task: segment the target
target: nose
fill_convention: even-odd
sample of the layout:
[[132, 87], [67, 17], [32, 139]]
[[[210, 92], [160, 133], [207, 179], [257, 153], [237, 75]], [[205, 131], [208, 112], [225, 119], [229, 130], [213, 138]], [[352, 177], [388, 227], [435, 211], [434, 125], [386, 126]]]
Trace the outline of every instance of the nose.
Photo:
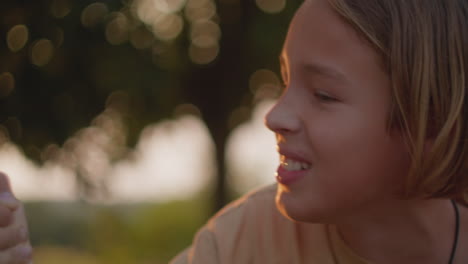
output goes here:
[[301, 125], [300, 118], [296, 110], [299, 105], [289, 98], [288, 94], [284, 94], [276, 103], [265, 117], [265, 125], [271, 130], [276, 133], [284, 135], [293, 133], [298, 131]]

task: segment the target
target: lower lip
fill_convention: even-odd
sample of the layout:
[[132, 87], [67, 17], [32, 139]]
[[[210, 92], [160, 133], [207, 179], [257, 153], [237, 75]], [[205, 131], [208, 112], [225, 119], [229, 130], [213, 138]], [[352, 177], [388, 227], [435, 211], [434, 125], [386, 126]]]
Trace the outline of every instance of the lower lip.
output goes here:
[[278, 183], [286, 185], [289, 185], [299, 180], [305, 176], [308, 170], [290, 171], [289, 171], [285, 169], [280, 165], [277, 170], [277, 174], [276, 179]]

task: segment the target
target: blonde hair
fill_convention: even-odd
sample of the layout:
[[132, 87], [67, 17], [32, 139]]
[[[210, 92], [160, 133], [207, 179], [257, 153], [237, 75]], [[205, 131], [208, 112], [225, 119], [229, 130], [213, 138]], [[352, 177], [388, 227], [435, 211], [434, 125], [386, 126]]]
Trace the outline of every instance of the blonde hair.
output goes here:
[[335, 11], [381, 54], [383, 63], [391, 78], [393, 98], [393, 107], [389, 122], [391, 128], [397, 127], [403, 132], [408, 144], [412, 158], [412, 163], [404, 189], [405, 198], [421, 197], [426, 198], [456, 198], [465, 202], [468, 188], [468, 145], [467, 136], [468, 108], [466, 95], [468, 51], [468, 1], [462, 0], [328, 0]]

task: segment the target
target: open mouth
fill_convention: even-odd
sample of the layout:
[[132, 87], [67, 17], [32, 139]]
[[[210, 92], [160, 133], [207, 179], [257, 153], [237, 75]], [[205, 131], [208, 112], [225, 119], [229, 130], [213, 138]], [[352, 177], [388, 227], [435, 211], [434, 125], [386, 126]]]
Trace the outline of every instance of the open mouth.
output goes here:
[[311, 168], [311, 164], [304, 162], [298, 161], [287, 157], [283, 155], [281, 155], [280, 158], [280, 163], [282, 168], [287, 171], [298, 171], [307, 170]]

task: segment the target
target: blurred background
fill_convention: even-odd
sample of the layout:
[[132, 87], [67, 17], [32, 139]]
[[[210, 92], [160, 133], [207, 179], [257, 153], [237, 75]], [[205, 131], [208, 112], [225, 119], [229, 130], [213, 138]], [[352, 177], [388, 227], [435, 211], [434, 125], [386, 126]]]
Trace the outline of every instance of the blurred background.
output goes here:
[[35, 264], [92, 264], [165, 263], [191, 243], [194, 234], [214, 212], [230, 201], [251, 190], [274, 182], [274, 172], [278, 163], [274, 137], [263, 125], [263, 117], [277, 98], [281, 86], [278, 59], [289, 22], [301, 0], [2, 0], [0, 4], [0, 170], [9, 173], [16, 196], [25, 202], [35, 254]]

